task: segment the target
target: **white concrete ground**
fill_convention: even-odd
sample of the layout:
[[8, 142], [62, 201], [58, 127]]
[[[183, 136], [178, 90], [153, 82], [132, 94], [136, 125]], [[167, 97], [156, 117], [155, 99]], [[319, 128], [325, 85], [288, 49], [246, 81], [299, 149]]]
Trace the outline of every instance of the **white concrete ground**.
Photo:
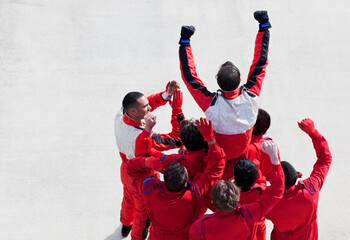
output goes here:
[[[119, 175], [120, 160], [115, 142], [113, 124], [114, 116], [120, 107], [123, 96], [129, 91], [136, 90], [149, 94], [163, 90], [167, 81], [174, 79], [181, 81], [178, 59], [178, 42], [181, 25], [193, 24], [197, 29], [192, 42], [198, 73], [210, 90], [215, 91], [217, 87], [214, 77], [220, 64], [229, 59], [240, 68], [242, 75], [246, 76], [252, 59], [257, 23], [253, 18], [254, 9], [268, 9], [272, 24], [269, 63], [261, 97], [261, 107], [270, 112], [273, 120], [268, 135], [278, 140], [282, 159], [290, 161], [307, 177], [316, 159], [310, 139], [298, 129], [296, 122], [306, 117], [312, 118], [320, 132], [327, 138], [334, 160], [320, 196], [318, 218], [320, 239], [349, 239], [348, 218], [350, 212], [348, 206], [350, 192], [347, 188], [349, 167], [349, 124], [348, 87], [350, 43], [349, 25], [350, 2], [346, 0], [330, 1], [320, 0], [272, 1], [204, 0], [185, 1], [97, 0], [0, 0], [0, 235], [0, 239], [9, 240], [16, 239], [85, 240], [102, 239], [113, 240], [120, 239], [119, 215], [122, 191]], [[158, 119], [157, 132], [169, 132], [170, 108], [167, 106], [156, 112]], [[202, 114], [184, 87], [184, 112], [187, 117], [198, 117]]]

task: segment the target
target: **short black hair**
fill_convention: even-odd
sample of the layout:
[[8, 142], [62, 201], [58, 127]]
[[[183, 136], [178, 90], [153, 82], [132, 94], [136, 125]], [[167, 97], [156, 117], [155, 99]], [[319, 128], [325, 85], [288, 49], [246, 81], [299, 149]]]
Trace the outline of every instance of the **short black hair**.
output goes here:
[[130, 92], [126, 94], [122, 102], [122, 105], [125, 111], [129, 111], [127, 110], [131, 108], [131, 107], [135, 107], [138, 103], [138, 99], [144, 96], [144, 94], [134, 91], [136, 92]]
[[295, 184], [297, 180], [297, 173], [295, 169], [289, 162], [285, 161], [281, 161], [281, 165], [284, 172], [285, 178], [285, 189], [288, 189], [295, 185]]
[[234, 169], [234, 173], [235, 183], [240, 187], [242, 192], [250, 190], [258, 175], [258, 170], [255, 164], [251, 161], [247, 159], [240, 159], [236, 164]]
[[239, 201], [240, 197], [240, 191], [239, 187], [238, 187], [230, 181], [219, 180], [213, 187], [211, 191], [211, 198], [214, 205], [220, 212], [230, 212], [235, 208]]
[[164, 174], [164, 183], [167, 189], [172, 192], [178, 192], [182, 189], [183, 189], [185, 185], [188, 180], [188, 174], [186, 168], [179, 162], [174, 162], [171, 164], [165, 169]]
[[181, 121], [179, 128], [180, 136], [180, 138], [187, 150], [192, 151], [199, 150], [204, 148], [208, 148], [208, 146], [206, 141], [204, 141], [204, 137], [202, 135], [199, 131], [195, 124], [195, 120], [193, 119], [188, 119], [190, 120], [185, 120]]
[[252, 135], [258, 136], [260, 135], [264, 135], [269, 128], [271, 123], [271, 119], [269, 113], [266, 111], [262, 109], [258, 109], [258, 114], [256, 122], [254, 126]]
[[237, 89], [240, 83], [240, 71], [232, 62], [228, 61], [221, 65], [221, 66], [216, 76], [219, 87], [224, 91], [233, 91]]

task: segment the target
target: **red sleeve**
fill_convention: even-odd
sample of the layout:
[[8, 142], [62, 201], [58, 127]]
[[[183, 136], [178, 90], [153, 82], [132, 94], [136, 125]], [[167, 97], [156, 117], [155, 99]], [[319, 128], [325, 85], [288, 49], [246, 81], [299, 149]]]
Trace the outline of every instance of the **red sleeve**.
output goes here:
[[171, 118], [172, 131], [168, 134], [164, 134], [150, 133], [143, 129], [143, 130], [136, 139], [135, 146], [135, 156], [144, 156], [151, 155], [157, 157], [159, 157], [163, 154], [159, 151], [171, 150], [169, 149], [179, 148], [182, 144], [179, 137], [179, 124], [184, 118], [184, 114], [178, 115], [172, 115]]
[[283, 196], [284, 192], [284, 174], [281, 165], [272, 165], [272, 170], [268, 176], [268, 180], [272, 186], [267, 187], [265, 191], [263, 192], [261, 196], [257, 201], [240, 206], [240, 209], [243, 215], [249, 220], [253, 220], [254, 222], [258, 222], [263, 217], [278, 203]]
[[167, 100], [164, 100], [161, 95], [162, 95], [162, 91], [161, 93], [154, 94], [147, 97], [147, 98], [149, 102], [150, 108], [151, 106], [151, 111], [155, 110], [157, 108], [166, 104], [167, 102]]
[[209, 145], [208, 156], [208, 163], [204, 172], [199, 178], [194, 181], [198, 188], [198, 191], [202, 194], [206, 193], [222, 176], [225, 165], [226, 160], [225, 154], [222, 148], [216, 143]]
[[270, 34], [269, 30], [265, 30], [265, 31], [258, 32], [255, 43], [254, 56], [253, 60], [248, 76], [247, 82], [244, 86], [248, 89], [248, 91], [253, 93], [259, 97], [260, 93], [264, 77], [265, 77], [266, 68], [268, 64], [268, 51]]
[[[259, 149], [259, 150], [261, 153], [260, 158], [261, 156], [261, 169], [263, 176], [267, 176], [271, 171], [272, 170], [272, 166], [269, 155], [262, 151], [261, 146], [260, 144]], [[281, 162], [279, 151], [279, 149], [277, 146], [277, 151], [279, 162]], [[266, 141], [273, 140], [272, 138], [266, 137], [265, 139], [264, 137], [264, 142]]]
[[179, 114], [181, 115], [172, 115], [171, 118], [172, 131], [171, 132], [166, 134], [162, 134], [152, 133], [152, 140], [153, 138], [152, 147], [155, 149], [159, 151], [163, 151], [172, 149], [177, 148], [179, 148], [182, 144], [179, 137], [179, 124], [184, 118], [184, 114]]
[[[271, 172], [272, 166], [269, 156], [266, 153], [262, 152], [262, 165], [261, 167], [263, 176], [266, 176]], [[278, 153], [278, 157], [280, 163], [281, 162], [280, 158], [279, 149], [277, 149]]]
[[152, 148], [153, 142], [150, 132], [148, 132], [144, 129], [137, 138], [136, 140], [135, 147], [135, 155], [136, 157], [141, 156], [148, 156], [150, 155], [156, 157], [161, 157], [162, 155], [162, 153]]
[[320, 134], [316, 131], [311, 137], [316, 154], [318, 159], [317, 160], [313, 168], [313, 170], [310, 176], [307, 180], [314, 186], [318, 192], [322, 187], [332, 161], [332, 157], [329, 148], [328, 144], [325, 138]]
[[134, 175], [138, 173], [143, 172], [147, 169], [148, 169], [146, 165], [145, 166], [145, 161], [146, 157], [136, 157], [127, 161], [127, 168], [128, 172], [130, 175]]
[[137, 157], [131, 159], [127, 161], [127, 172], [129, 176], [132, 180], [132, 184], [134, 184], [140, 190], [142, 186], [142, 182], [147, 178], [151, 176], [156, 174], [157, 172], [152, 169], [147, 167], [145, 163], [146, 157]]
[[192, 52], [191, 46], [180, 46], [179, 51], [180, 67], [182, 78], [186, 86], [196, 102], [203, 111], [206, 111], [213, 99], [216, 93], [209, 92], [201, 80], [197, 77], [196, 69]]

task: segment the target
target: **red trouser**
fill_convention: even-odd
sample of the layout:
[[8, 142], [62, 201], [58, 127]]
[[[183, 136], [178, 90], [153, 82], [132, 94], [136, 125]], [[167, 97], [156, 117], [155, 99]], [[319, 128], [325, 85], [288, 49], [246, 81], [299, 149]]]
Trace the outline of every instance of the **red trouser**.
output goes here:
[[131, 233], [131, 239], [134, 240], [142, 239], [142, 233], [146, 223], [148, 216], [145, 207], [144, 202], [139, 189], [137, 189], [135, 184], [133, 183], [132, 178], [128, 175], [127, 170], [127, 165], [125, 161], [121, 165], [121, 178], [123, 185], [123, 197], [121, 215], [121, 224], [128, 226], [133, 225]]
[[262, 222], [260, 221], [257, 228], [256, 237], [257, 240], [266, 240], [266, 226], [264, 221]]
[[128, 188], [129, 184], [127, 183], [131, 181], [127, 173], [127, 167], [126, 162], [122, 162], [120, 169], [120, 173], [121, 179], [123, 186], [123, 198], [121, 210], [121, 223], [126, 226], [129, 226], [133, 224], [134, 216], [135, 215], [134, 210], [135, 208], [134, 199], [132, 195], [132, 191]]

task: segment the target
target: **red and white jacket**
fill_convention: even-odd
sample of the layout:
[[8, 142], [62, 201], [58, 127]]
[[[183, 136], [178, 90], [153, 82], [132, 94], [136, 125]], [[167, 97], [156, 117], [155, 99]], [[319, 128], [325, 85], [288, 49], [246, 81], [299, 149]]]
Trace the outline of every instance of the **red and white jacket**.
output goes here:
[[204, 84], [197, 75], [196, 69], [190, 44], [181, 45], [179, 49], [180, 67], [184, 83], [199, 106], [204, 112], [207, 118], [212, 121], [213, 127], [216, 134], [216, 139], [223, 148], [225, 152], [227, 160], [241, 156], [244, 153], [251, 138], [252, 128], [256, 121], [259, 105], [259, 96], [263, 80], [265, 75], [265, 71], [268, 61], [269, 30], [265, 30], [257, 33], [255, 44], [254, 57], [248, 76], [247, 82], [240, 88], [232, 92], [223, 92], [220, 90], [216, 92], [212, 92], [208, 91]]
[[[135, 121], [131, 118], [125, 113], [123, 113], [123, 108], [116, 114], [114, 125], [115, 129], [115, 133], [117, 145], [123, 162], [136, 156], [135, 152], [135, 148], [136, 140], [138, 139], [144, 128], [142, 122]], [[172, 132], [165, 134], [160, 134], [152, 133], [152, 147], [160, 151], [162, 151], [177, 148], [182, 145], [179, 139], [179, 122], [184, 118], [183, 113], [179, 115], [172, 115], [171, 120], [172, 128]], [[147, 98], [151, 107], [151, 111], [167, 103], [167, 101], [162, 98], [160, 93], [146, 97]]]

